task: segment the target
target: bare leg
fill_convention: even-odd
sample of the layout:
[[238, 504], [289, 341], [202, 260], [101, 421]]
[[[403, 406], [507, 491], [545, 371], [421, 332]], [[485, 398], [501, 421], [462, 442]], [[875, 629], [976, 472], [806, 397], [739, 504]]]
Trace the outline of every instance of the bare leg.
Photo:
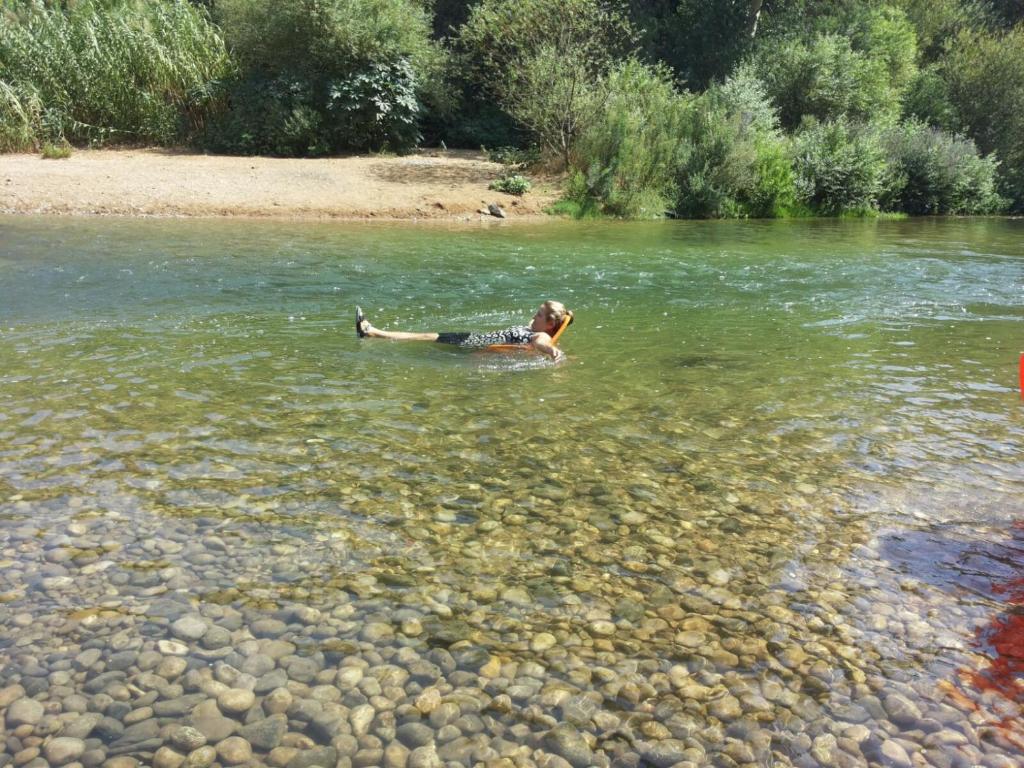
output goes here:
[[427, 332], [414, 332], [386, 331], [377, 329], [370, 326], [366, 331], [368, 337], [381, 338], [395, 340], [437, 341], [439, 334]]
[[397, 340], [437, 341], [439, 334], [428, 332], [412, 332], [390, 331], [381, 330], [373, 327], [368, 321], [364, 320], [361, 324], [361, 328], [367, 337]]

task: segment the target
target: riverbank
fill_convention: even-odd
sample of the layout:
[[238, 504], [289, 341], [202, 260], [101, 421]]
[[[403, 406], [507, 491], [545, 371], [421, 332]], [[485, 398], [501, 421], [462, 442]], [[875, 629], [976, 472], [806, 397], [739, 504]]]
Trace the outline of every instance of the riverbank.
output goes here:
[[521, 198], [489, 190], [488, 186], [504, 169], [479, 152], [426, 150], [407, 156], [370, 156], [312, 159], [220, 156], [155, 149], [76, 150], [70, 158], [46, 161], [37, 155], [21, 154], [0, 155], [0, 212], [19, 214], [112, 215], [155, 217], [269, 217], [302, 219], [405, 220], [429, 219], [474, 221], [494, 218], [479, 211], [496, 202], [511, 219], [543, 217], [543, 210], [558, 198], [556, 185], [541, 183]]

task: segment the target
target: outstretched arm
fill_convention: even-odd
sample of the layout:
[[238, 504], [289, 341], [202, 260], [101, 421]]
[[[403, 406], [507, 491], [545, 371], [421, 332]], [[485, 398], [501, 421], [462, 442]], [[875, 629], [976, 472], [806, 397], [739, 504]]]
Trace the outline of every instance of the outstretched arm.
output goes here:
[[553, 344], [550, 336], [546, 333], [541, 332], [535, 335], [531, 341], [530, 346], [546, 355], [550, 356], [555, 362], [564, 359], [565, 355], [560, 349]]

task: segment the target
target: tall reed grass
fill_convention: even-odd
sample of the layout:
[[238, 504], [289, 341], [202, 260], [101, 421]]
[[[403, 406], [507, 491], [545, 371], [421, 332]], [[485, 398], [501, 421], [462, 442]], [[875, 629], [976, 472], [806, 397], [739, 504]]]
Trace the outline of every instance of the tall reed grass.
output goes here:
[[62, 8], [35, 1], [7, 0], [0, 7], [0, 151], [35, 148], [45, 141], [67, 140], [77, 144], [102, 144], [118, 142], [166, 144], [180, 143], [201, 131], [210, 111], [217, 107], [219, 84], [233, 68], [220, 33], [203, 11], [183, 0], [84, 0]]

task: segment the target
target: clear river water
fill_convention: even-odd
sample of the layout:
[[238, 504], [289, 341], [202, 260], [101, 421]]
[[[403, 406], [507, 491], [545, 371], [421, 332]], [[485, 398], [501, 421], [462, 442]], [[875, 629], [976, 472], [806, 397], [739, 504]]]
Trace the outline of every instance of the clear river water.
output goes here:
[[[1024, 343], [1024, 220], [585, 223], [468, 226], [0, 217], [0, 709], [6, 733], [0, 765], [360, 767], [509, 766], [1019, 766], [1024, 758], [1024, 415], [1017, 370]], [[526, 322], [545, 298], [561, 299], [577, 316], [561, 343], [568, 360], [471, 352], [437, 344], [356, 339], [352, 312], [358, 302], [377, 327], [406, 330], [488, 330]]]

